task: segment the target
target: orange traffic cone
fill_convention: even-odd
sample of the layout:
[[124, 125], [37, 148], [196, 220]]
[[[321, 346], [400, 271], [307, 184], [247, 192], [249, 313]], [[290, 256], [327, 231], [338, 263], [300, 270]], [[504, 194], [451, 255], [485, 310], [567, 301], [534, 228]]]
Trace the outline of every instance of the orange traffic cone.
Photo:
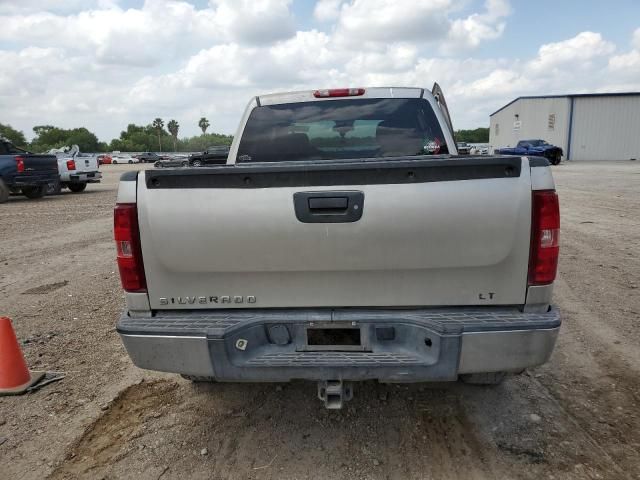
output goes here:
[[24, 393], [28, 388], [38, 382], [45, 374], [45, 372], [30, 372], [28, 368], [18, 342], [9, 317], [0, 317], [0, 395], [12, 395]]

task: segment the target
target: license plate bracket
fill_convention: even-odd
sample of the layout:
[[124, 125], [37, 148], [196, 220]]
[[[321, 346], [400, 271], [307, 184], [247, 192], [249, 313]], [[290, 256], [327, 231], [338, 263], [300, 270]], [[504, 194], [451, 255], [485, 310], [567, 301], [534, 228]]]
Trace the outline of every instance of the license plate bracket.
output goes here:
[[335, 323], [337, 322], [320, 322], [322, 323], [311, 322], [300, 329], [300, 335], [297, 336], [299, 340], [297, 347], [297, 351], [369, 351], [368, 330], [355, 322]]

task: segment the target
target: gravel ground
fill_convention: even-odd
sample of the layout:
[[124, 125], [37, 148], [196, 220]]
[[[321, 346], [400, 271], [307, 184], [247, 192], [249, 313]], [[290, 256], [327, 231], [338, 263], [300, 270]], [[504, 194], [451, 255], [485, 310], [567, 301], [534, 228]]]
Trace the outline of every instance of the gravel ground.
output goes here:
[[32, 369], [65, 372], [65, 379], [24, 397], [0, 397], [0, 479], [125, 478], [344, 479], [496, 479], [640, 479], [640, 294], [640, 166], [639, 162], [564, 164], [554, 168], [562, 209], [562, 251], [555, 297], [565, 320], [552, 361], [493, 388], [453, 384], [394, 386], [370, 382], [356, 385], [355, 398], [343, 411], [327, 411], [315, 397], [316, 384], [193, 384], [175, 376], [143, 371], [132, 366], [113, 328], [123, 305], [111, 236], [111, 214], [120, 172], [139, 166], [103, 166], [104, 181], [81, 194], [68, 193], [34, 202], [16, 196], [0, 207], [0, 312], [11, 317]]

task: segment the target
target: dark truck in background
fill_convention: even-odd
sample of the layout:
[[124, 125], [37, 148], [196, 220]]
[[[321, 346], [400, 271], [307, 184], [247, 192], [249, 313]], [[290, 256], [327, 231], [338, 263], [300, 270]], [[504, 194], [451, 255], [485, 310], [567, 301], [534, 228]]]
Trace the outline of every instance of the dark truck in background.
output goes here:
[[31, 199], [41, 198], [46, 194], [49, 188], [57, 183], [59, 176], [57, 159], [55, 155], [41, 154], [33, 154], [17, 147], [4, 138], [0, 138], [0, 203], [6, 202], [11, 194], [22, 194]]
[[158, 161], [168, 160], [170, 157], [166, 155], [160, 155], [154, 152], [144, 152], [139, 154], [133, 155], [133, 157], [138, 159], [142, 163], [154, 163]]
[[139, 367], [182, 374], [195, 381], [283, 382], [298, 379], [318, 381], [318, 395], [329, 408], [338, 408], [353, 395], [352, 381], [408, 382], [455, 381], [490, 384], [549, 360], [560, 326], [560, 317], [551, 300], [558, 259], [559, 203], [548, 161], [539, 157], [458, 155], [444, 98], [437, 84], [431, 92], [420, 88], [355, 88], [283, 93], [253, 97], [244, 114], [225, 164], [199, 168], [167, 168], [125, 173], [121, 179], [114, 216], [118, 264], [127, 306], [116, 327], [132, 360]]
[[504, 155], [533, 156], [538, 156], [545, 157], [553, 165], [558, 165], [561, 161], [563, 150], [559, 147], [550, 144], [544, 140], [538, 139], [533, 139], [531, 140], [522, 140], [517, 143], [516, 147], [508, 147], [496, 149], [494, 153]]
[[199, 167], [209, 165], [222, 165], [226, 163], [230, 148], [229, 146], [212, 146], [203, 152], [191, 155], [188, 161], [190, 166]]

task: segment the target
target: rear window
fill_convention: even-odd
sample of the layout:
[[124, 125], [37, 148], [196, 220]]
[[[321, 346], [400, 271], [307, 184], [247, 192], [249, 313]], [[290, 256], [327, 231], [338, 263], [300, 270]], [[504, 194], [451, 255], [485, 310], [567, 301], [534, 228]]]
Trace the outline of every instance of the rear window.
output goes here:
[[238, 162], [274, 162], [283, 161], [388, 157], [446, 154], [448, 151], [444, 136], [431, 106], [425, 99], [364, 99], [316, 101], [255, 107], [251, 112], [239, 144]]
[[28, 152], [20, 148], [16, 147], [12, 144], [8, 142], [2, 141], [0, 141], [0, 155], [14, 155], [27, 154]]

